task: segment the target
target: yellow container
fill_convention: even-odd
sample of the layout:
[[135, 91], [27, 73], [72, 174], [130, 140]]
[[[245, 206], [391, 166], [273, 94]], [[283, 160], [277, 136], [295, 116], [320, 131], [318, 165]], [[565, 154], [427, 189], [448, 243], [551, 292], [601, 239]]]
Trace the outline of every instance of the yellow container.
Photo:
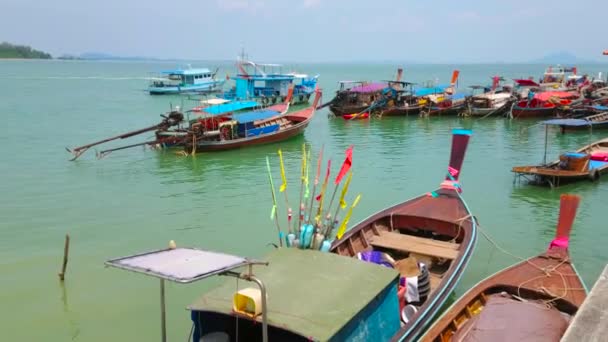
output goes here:
[[256, 288], [245, 288], [236, 292], [233, 298], [233, 311], [238, 313], [253, 317], [260, 315], [262, 312], [262, 304], [261, 291]]

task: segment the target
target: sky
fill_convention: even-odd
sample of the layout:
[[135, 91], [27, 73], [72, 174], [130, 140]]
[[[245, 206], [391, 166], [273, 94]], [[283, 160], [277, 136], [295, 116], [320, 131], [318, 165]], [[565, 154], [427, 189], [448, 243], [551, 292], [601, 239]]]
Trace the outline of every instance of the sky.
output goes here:
[[243, 48], [253, 60], [308, 62], [395, 61], [431, 63], [470, 63], [527, 62], [560, 51], [567, 51], [582, 59], [603, 60], [601, 54], [608, 46], [608, 39], [602, 38], [608, 21], [608, 0], [556, 0], [460, 1], [358, 0], [108, 0], [101, 1], [81, 0], [0, 0], [0, 41], [29, 45], [55, 55], [100, 52], [123, 56], [138, 56], [202, 60], [233, 60]]

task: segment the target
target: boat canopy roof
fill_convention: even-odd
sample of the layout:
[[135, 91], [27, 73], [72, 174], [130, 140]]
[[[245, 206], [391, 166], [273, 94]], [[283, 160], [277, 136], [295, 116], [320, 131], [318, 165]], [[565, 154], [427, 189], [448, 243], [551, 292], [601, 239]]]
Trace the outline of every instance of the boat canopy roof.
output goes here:
[[582, 119], [552, 119], [550, 120], [543, 121], [540, 123], [547, 125], [572, 126], [585, 126], [593, 124], [589, 121]]
[[578, 96], [576, 93], [559, 91], [544, 91], [546, 92], [541, 92], [534, 95], [534, 98], [539, 100], [542, 101], [546, 101], [550, 98], [552, 97], [556, 97], [564, 99], [570, 98]]
[[200, 103], [203, 104], [215, 105], [222, 104], [230, 102], [230, 100], [217, 98], [211, 98], [213, 99], [209, 99], [201, 100]]
[[539, 87], [540, 85], [534, 81], [533, 80], [525, 79], [514, 79], [514, 80], [518, 85], [523, 86], [530, 86]]
[[235, 111], [251, 108], [258, 106], [258, 103], [254, 101], [232, 101], [232, 102], [216, 105], [204, 108], [203, 111], [206, 114], [215, 115], [219, 115], [224, 114]]
[[277, 111], [271, 110], [262, 110], [258, 111], [254, 111], [237, 114], [233, 115], [233, 119], [238, 121], [240, 123], [246, 123], [255, 121], [259, 120], [263, 120], [281, 114]]
[[265, 75], [259, 74], [237, 74], [236, 77], [237, 78], [247, 79], [255, 81], [290, 81], [294, 79], [295, 77], [294, 75], [284, 74], [263, 74]]
[[195, 75], [208, 73], [212, 72], [209, 69], [205, 68], [193, 68], [191, 69], [182, 69], [168, 70], [162, 71], [163, 74], [174, 75]]
[[448, 85], [438, 85], [434, 87], [424, 88], [420, 88], [415, 90], [414, 95], [419, 96], [426, 96], [439, 93], [443, 93], [450, 86]]
[[[337, 333], [371, 302], [377, 300], [376, 296], [389, 286], [396, 286], [399, 274], [393, 269], [361, 261], [357, 259], [313, 250], [302, 250], [294, 248], [280, 248], [271, 252], [264, 260], [269, 262], [268, 266], [254, 270], [255, 275], [266, 285], [268, 297], [268, 323], [273, 326], [288, 330], [316, 341], [329, 341]], [[235, 291], [235, 281], [231, 280], [210, 291], [187, 308], [194, 311], [214, 312], [228, 315], [232, 315], [232, 302]]]
[[110, 260], [106, 262], [106, 265], [139, 273], [150, 275], [159, 278], [169, 280], [180, 283], [189, 283], [209, 277], [239, 267], [252, 263], [246, 258], [220, 253], [191, 248], [176, 248], [174, 249], [163, 249]]
[[374, 82], [353, 87], [349, 90], [350, 92], [359, 93], [371, 93], [379, 91], [387, 87], [387, 83], [382, 83]]

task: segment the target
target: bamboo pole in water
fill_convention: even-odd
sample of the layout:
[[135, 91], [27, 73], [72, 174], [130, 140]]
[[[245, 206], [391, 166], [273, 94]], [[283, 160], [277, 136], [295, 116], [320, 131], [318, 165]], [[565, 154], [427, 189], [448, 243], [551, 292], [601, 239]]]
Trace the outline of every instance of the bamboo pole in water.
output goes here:
[[60, 281], [64, 281], [66, 272], [69, 254], [69, 248], [70, 238], [69, 234], [66, 234], [65, 238], [63, 259], [62, 270], [59, 274]]

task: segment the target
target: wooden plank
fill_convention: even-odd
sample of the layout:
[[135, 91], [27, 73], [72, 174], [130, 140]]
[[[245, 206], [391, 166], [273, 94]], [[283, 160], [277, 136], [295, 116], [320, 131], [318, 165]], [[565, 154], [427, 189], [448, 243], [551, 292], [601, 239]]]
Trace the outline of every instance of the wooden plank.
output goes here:
[[451, 243], [438, 241], [419, 241], [422, 240], [428, 240], [426, 239], [418, 238], [404, 234], [387, 232], [373, 238], [370, 242], [373, 246], [387, 248], [400, 251], [411, 252], [452, 260], [457, 258], [459, 251], [453, 247]]
[[408, 239], [417, 243], [429, 245], [437, 247], [450, 248], [450, 249], [459, 250], [461, 245], [457, 243], [430, 239], [418, 237], [412, 235], [395, 232], [382, 232], [378, 235], [390, 234], [388, 236], [394, 237], [395, 236], [404, 236]]

